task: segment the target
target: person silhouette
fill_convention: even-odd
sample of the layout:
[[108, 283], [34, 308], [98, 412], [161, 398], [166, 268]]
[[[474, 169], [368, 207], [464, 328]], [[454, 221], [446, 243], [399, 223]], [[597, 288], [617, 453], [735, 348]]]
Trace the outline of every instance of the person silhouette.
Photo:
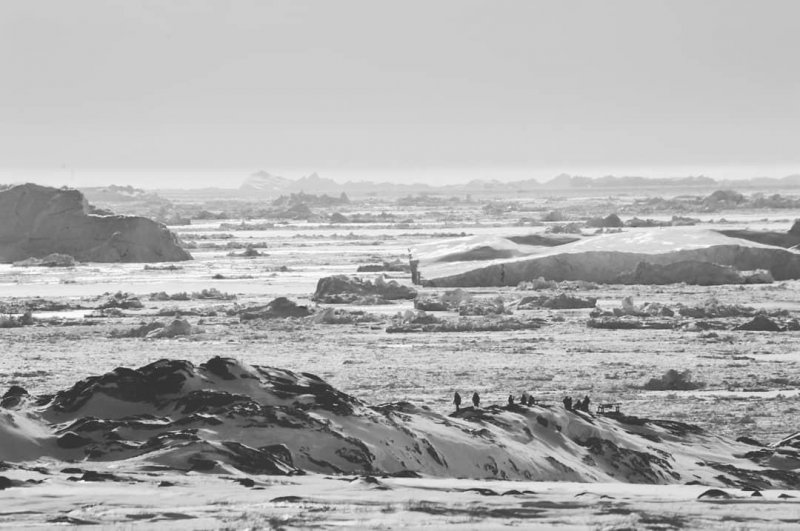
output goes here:
[[480, 397], [478, 393], [476, 392], [475, 391], [472, 397], [472, 401], [475, 408], [479, 408], [480, 404]]
[[563, 403], [566, 410], [572, 410], [572, 399], [569, 395], [563, 398]]
[[513, 406], [514, 404], [514, 399], [513, 394], [509, 394], [508, 399], [508, 404], [509, 406]]
[[459, 393], [455, 391], [453, 402], [456, 408], [456, 412], [458, 412], [460, 408], [461, 401], [461, 397]]
[[587, 395], [586, 395], [583, 400], [582, 404], [581, 405], [581, 409], [586, 412], [589, 412], [590, 400], [589, 396]]

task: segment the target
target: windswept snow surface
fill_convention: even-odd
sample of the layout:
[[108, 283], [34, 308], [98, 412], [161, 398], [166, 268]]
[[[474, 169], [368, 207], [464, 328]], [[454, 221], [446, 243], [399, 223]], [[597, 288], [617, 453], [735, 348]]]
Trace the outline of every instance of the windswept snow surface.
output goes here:
[[772, 446], [758, 447], [720, 438], [688, 424], [614, 415], [604, 416], [566, 410], [559, 406], [520, 406], [468, 408], [447, 416], [407, 402], [371, 406], [332, 387], [312, 374], [242, 364], [232, 359], [214, 358], [201, 365], [167, 359], [134, 370], [121, 368], [101, 376], [88, 378], [50, 397], [35, 398], [17, 392], [15, 400], [5, 400], [0, 423], [0, 483], [0, 525], [12, 527], [54, 523], [119, 525], [136, 523], [183, 528], [237, 526], [454, 527], [494, 526], [520, 523], [582, 528], [590, 524], [684, 527], [707, 525], [713, 516], [736, 522], [767, 522], [775, 528], [797, 523], [800, 451], [795, 434]]
[[338, 390], [311, 374], [243, 364], [227, 358], [214, 358], [197, 366], [185, 361], [162, 360], [134, 370], [121, 368], [101, 376], [88, 378], [43, 400], [25, 396], [5, 405], [13, 409], [3, 417], [0, 456], [3, 460], [46, 458], [110, 461], [143, 459], [183, 470], [211, 470], [228, 465], [244, 472], [271, 473], [423, 474], [427, 476], [493, 479], [681, 484], [691, 480], [718, 486], [733, 485], [763, 488], [800, 486], [800, 476], [789, 470], [777, 471], [761, 466], [748, 454], [754, 447], [712, 435], [697, 427], [679, 422], [564, 410], [561, 405], [467, 408], [447, 416], [407, 402], [371, 406]]
[[[493, 528], [514, 525], [523, 528], [797, 528], [800, 492], [779, 487], [795, 474], [795, 437], [798, 397], [798, 334], [736, 331], [747, 318], [691, 320], [694, 327], [670, 330], [587, 330], [588, 310], [514, 310], [517, 315], [545, 319], [549, 324], [533, 331], [430, 334], [386, 334], [385, 322], [325, 325], [302, 319], [240, 321], [226, 313], [238, 306], [262, 306], [275, 297], [286, 296], [306, 305], [320, 277], [354, 273], [360, 264], [408, 259], [408, 249], [456, 234], [526, 236], [545, 227], [514, 226], [518, 212], [499, 222], [402, 226], [293, 223], [262, 230], [223, 229], [217, 221], [172, 228], [191, 246], [194, 259], [172, 270], [128, 264], [79, 264], [73, 268], [20, 268], [0, 264], [0, 289], [7, 298], [41, 295], [77, 309], [50, 323], [57, 312], [35, 311], [36, 325], [1, 330], [2, 391], [17, 384], [36, 394], [3, 409], [0, 476], [0, 518], [8, 528], [85, 522], [113, 527], [190, 528], [426, 527]], [[598, 298], [598, 307], [609, 311], [630, 295], [638, 303], [701, 306], [709, 299], [768, 311], [786, 310], [781, 323], [798, 317], [797, 280], [745, 286], [569, 286], [570, 295]], [[168, 385], [147, 396], [112, 391], [125, 386], [119, 378], [107, 377], [102, 394], [93, 385], [58, 403], [78, 405], [74, 410], [57, 411], [44, 394], [66, 391], [87, 374], [150, 363], [162, 358], [191, 359], [193, 366], [170, 365], [166, 375], [184, 374], [186, 389]], [[581, 445], [590, 431], [623, 449], [661, 458], [683, 477], [669, 484], [628, 483], [626, 460], [621, 471], [608, 464], [611, 446]], [[567, 413], [558, 402], [566, 394], [622, 403], [624, 413], [701, 425], [706, 432], [673, 435], [670, 425]], [[204, 333], [167, 340], [116, 337], [112, 332], [139, 326], [173, 307]], [[528, 391], [550, 406], [523, 409], [489, 406], [451, 418], [451, 396], [456, 389], [466, 394], [478, 389], [485, 404], [504, 404], [509, 392]], [[557, 459], [579, 475], [614, 478], [596, 482], [502, 480], [519, 460], [532, 471], [556, 472], [546, 457]], [[91, 296], [121, 290], [141, 295], [146, 307], [118, 317], [84, 318], [99, 302]], [[347, 416], [331, 410], [301, 371], [311, 371], [358, 399]], [[692, 371], [693, 381], [707, 384], [697, 391], [643, 391], [641, 385], [671, 369]], [[217, 354], [249, 363], [230, 366], [259, 377], [253, 388], [198, 367]], [[190, 292], [211, 288], [238, 295], [236, 301], [153, 301], [145, 296], [153, 291]], [[727, 228], [784, 230], [789, 220], [764, 222], [764, 211], [724, 224]], [[558, 295], [556, 290], [528, 292], [486, 287], [469, 290], [474, 296], [503, 297], [508, 304], [528, 295]], [[252, 367], [257, 365], [300, 388], [281, 398], [273, 395], [274, 380]], [[383, 477], [401, 460], [423, 471], [422, 478]], [[412, 309], [412, 301], [383, 306], [347, 307], [387, 315]], [[258, 257], [229, 256], [231, 242], [237, 254], [249, 243], [265, 242]], [[478, 451], [483, 444], [489, 454], [475, 466], [454, 453]], [[660, 479], [667, 468], [649, 459], [641, 469]], [[740, 485], [762, 481], [775, 485], [754, 496]], [[748, 446], [732, 441], [740, 435], [778, 444]], [[732, 497], [698, 499], [710, 486]], [[688, 485], [695, 471], [711, 485]], [[435, 463], [424, 440], [448, 466]], [[313, 471], [303, 475], [279, 475], [305, 467]], [[407, 273], [388, 276], [407, 285]], [[422, 288], [421, 295], [436, 296], [435, 288]], [[335, 474], [329, 464], [354, 472]], [[489, 456], [498, 464], [496, 477], [491, 470]], [[136, 371], [118, 371], [136, 380]]]
[[[504, 238], [456, 239], [428, 245], [415, 250], [425, 284], [438, 287], [450, 287], [505, 286], [542, 277], [549, 280], [583, 280], [613, 284], [621, 274], [631, 271], [641, 262], [663, 265], [688, 261], [705, 262], [732, 267], [738, 270], [768, 269], [776, 279], [800, 278], [800, 253], [785, 249], [725, 235], [710, 229], [694, 227], [668, 227], [653, 229], [633, 229], [583, 238], [574, 242], [556, 246], [529, 246], [516, 244]], [[463, 258], [454, 261], [453, 256]]]
[[[118, 481], [84, 480], [86, 465], [81, 468], [49, 474], [26, 470], [14, 470], [3, 472], [21, 484], [4, 490], [0, 499], [0, 527], [13, 529], [71, 524], [76, 525], [100, 524], [106, 528], [189, 529], [496, 529], [512, 527], [524, 529], [797, 529], [800, 506], [800, 491], [764, 490], [754, 497], [753, 492], [732, 488], [720, 489], [728, 498], [700, 497], [709, 488], [698, 485], [636, 485], [617, 483], [525, 482], [344, 476], [336, 478], [312, 475], [277, 478], [245, 475], [233, 471], [224, 475], [146, 471], [134, 468], [115, 471]], [[22, 485], [24, 480], [43, 481], [36, 485]]]

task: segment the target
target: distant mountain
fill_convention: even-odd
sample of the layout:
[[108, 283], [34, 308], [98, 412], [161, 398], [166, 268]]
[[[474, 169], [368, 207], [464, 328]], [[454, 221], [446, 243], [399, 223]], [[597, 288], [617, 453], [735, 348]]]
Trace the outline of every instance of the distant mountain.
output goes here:
[[248, 197], [273, 198], [294, 193], [325, 194], [337, 196], [343, 192], [352, 197], [375, 196], [396, 196], [433, 193], [458, 195], [465, 194], [478, 194], [511, 195], [522, 192], [546, 191], [619, 190], [635, 190], [664, 188], [673, 190], [710, 189], [767, 188], [775, 189], [800, 187], [800, 173], [780, 178], [756, 177], [744, 180], [717, 180], [703, 175], [682, 177], [652, 178], [641, 176], [618, 176], [610, 175], [594, 178], [577, 175], [561, 174], [543, 182], [532, 179], [503, 182], [489, 179], [475, 180], [460, 184], [434, 185], [423, 183], [411, 183], [407, 184], [367, 181], [350, 181], [341, 183], [314, 173], [295, 180], [271, 174], [265, 171], [259, 171], [246, 179], [237, 192]]
[[[340, 183], [328, 178], [323, 178], [315, 172], [307, 176], [294, 180], [271, 174], [265, 171], [260, 171], [253, 174], [244, 181], [238, 190], [252, 196], [274, 198], [284, 195], [295, 193], [303, 193], [337, 195], [344, 193], [360, 196], [391, 194], [403, 194], [435, 191], [438, 189], [425, 184], [403, 184], [367, 181], [351, 181]], [[488, 187], [488, 182], [481, 182]]]
[[130, 186], [109, 185], [102, 187], [84, 187], [79, 189], [88, 201], [93, 204], [106, 203], [145, 202], [164, 204], [169, 204], [169, 201], [152, 192]]
[[246, 192], [255, 193], [259, 195], [280, 195], [287, 191], [294, 181], [288, 179], [283, 177], [271, 174], [265, 171], [259, 171], [248, 177], [240, 187], [241, 190]]
[[344, 189], [343, 185], [331, 179], [322, 178], [315, 172], [310, 175], [299, 179], [295, 181], [291, 181], [287, 190], [291, 192], [301, 192], [319, 194], [340, 194]]

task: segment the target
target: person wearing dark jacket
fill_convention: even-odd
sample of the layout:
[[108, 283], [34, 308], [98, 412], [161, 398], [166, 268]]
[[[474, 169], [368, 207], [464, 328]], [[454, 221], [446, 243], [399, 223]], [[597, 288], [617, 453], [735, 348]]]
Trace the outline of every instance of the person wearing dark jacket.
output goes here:
[[461, 401], [461, 397], [459, 393], [455, 391], [453, 402], [456, 408], [456, 412], [458, 412], [460, 408]]
[[563, 400], [563, 403], [566, 410], [571, 411], [572, 409], [572, 399], [570, 396], [566, 396]]
[[589, 396], [587, 395], [586, 395], [583, 400], [581, 404], [581, 409], [586, 412], [589, 412], [590, 400]]
[[475, 391], [472, 397], [472, 401], [475, 408], [479, 408], [480, 404], [480, 397], [478, 393], [476, 392]]

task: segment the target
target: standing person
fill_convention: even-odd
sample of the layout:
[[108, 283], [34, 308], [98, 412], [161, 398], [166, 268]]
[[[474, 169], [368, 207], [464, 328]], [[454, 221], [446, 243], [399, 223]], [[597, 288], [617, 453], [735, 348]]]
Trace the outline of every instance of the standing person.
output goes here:
[[513, 394], [509, 394], [508, 399], [508, 405], [510, 406], [514, 405], [514, 399]]
[[457, 391], [454, 393], [454, 397], [453, 402], [456, 408], [456, 412], [458, 412], [460, 408], [461, 401], [461, 397], [459, 393]]
[[479, 408], [480, 404], [480, 397], [478, 393], [476, 392], [473, 393], [472, 400], [473, 404], [476, 409]]
[[588, 413], [589, 411], [590, 402], [591, 402], [589, 397], [590, 396], [586, 395], [583, 400], [581, 409], [584, 411]]
[[413, 254], [410, 248], [408, 248], [409, 263], [410, 267], [412, 284], [417, 285], [421, 284], [421, 277], [418, 268], [419, 260], [413, 258]]
[[527, 406], [528, 404], [528, 395], [526, 391], [523, 391], [521, 397], [521, 404]]
[[419, 260], [410, 260], [410, 266], [411, 272], [412, 284], [419, 285], [421, 284], [421, 277], [420, 273], [418, 269]]
[[572, 399], [570, 396], [566, 396], [563, 400], [564, 408], [569, 411], [572, 410]]

